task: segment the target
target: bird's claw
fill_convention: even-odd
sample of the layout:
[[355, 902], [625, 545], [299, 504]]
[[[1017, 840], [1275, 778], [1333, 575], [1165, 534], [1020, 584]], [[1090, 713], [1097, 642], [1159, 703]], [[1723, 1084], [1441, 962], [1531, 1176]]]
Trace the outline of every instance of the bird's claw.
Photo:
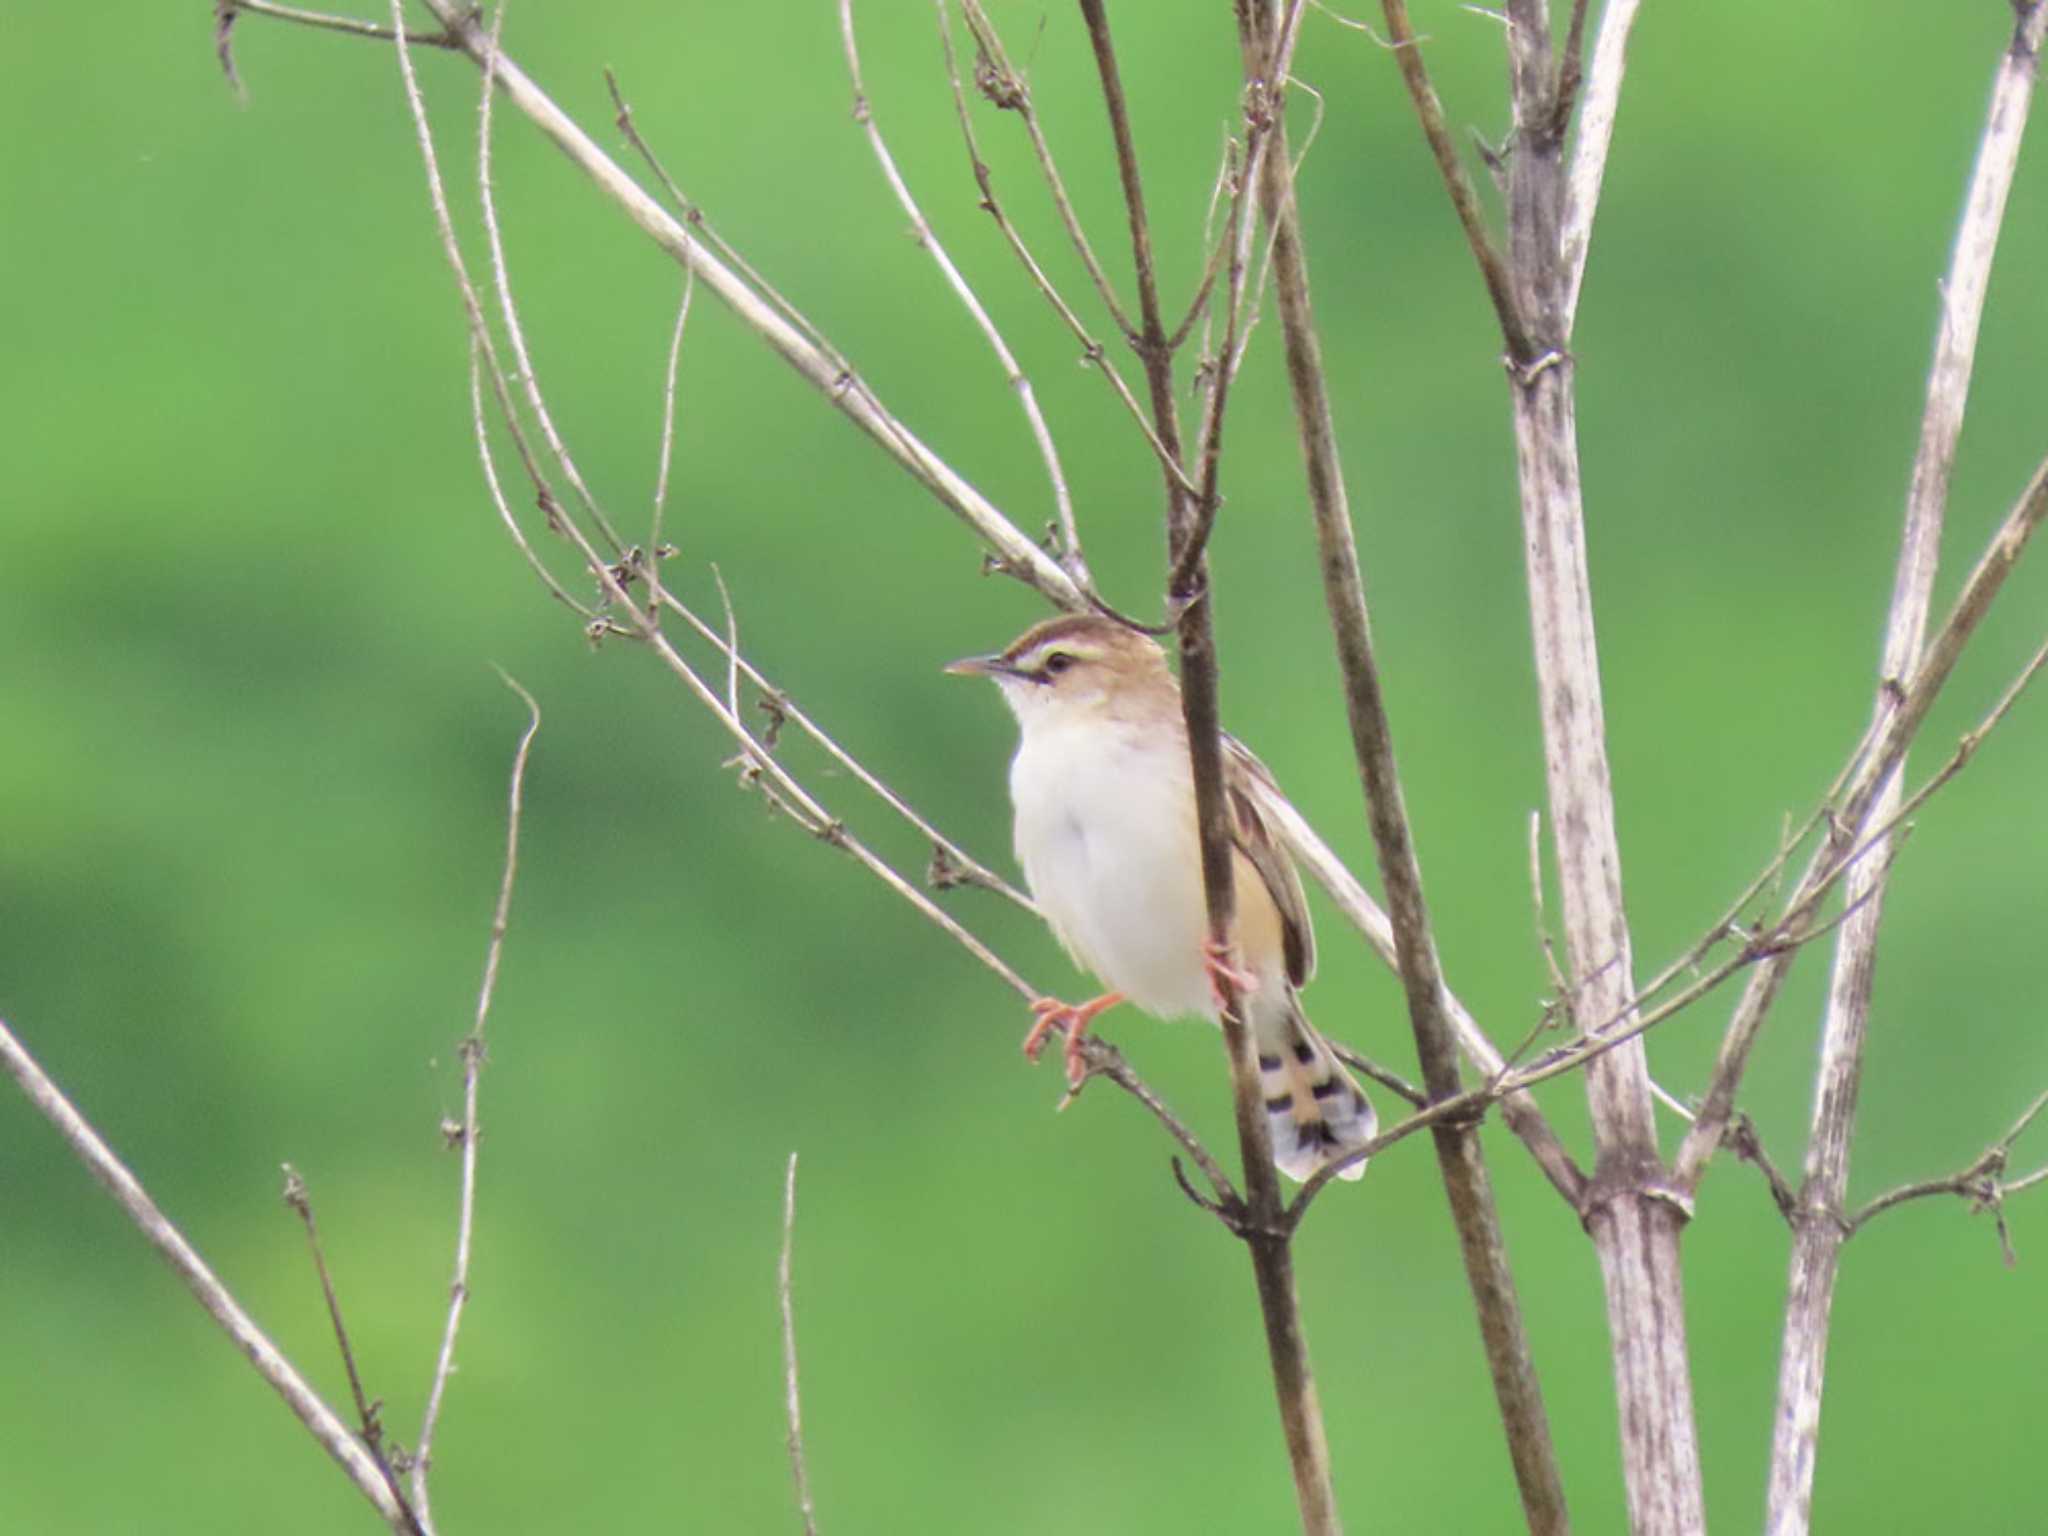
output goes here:
[[1226, 1003], [1225, 985], [1240, 997], [1257, 989], [1260, 978], [1234, 963], [1230, 947], [1208, 939], [1203, 948], [1205, 966], [1214, 999], [1220, 1012]]
[[1036, 1063], [1049, 1036], [1056, 1030], [1064, 1035], [1063, 1064], [1070, 1089], [1077, 1089], [1085, 1078], [1087, 1070], [1084, 1048], [1085, 1033], [1095, 1017], [1123, 1000], [1121, 994], [1110, 993], [1079, 1005], [1072, 1005], [1050, 997], [1034, 999], [1029, 1005], [1035, 1021], [1021, 1045], [1027, 1061]]

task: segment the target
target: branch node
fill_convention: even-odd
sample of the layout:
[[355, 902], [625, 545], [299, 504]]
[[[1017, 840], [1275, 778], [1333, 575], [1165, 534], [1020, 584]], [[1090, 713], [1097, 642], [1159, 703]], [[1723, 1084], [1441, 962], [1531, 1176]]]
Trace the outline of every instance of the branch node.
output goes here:
[[934, 889], [945, 890], [976, 883], [943, 844], [934, 842], [926, 874], [926, 884]]
[[764, 690], [756, 701], [756, 707], [768, 720], [759, 737], [763, 749], [772, 752], [777, 747], [780, 733], [789, 716], [789, 702], [786, 695], [776, 690]]
[[973, 71], [974, 84], [983, 97], [998, 110], [1024, 112], [1029, 108], [1028, 90], [1016, 73], [998, 67], [985, 52], [979, 52]]
[[1518, 358], [1511, 353], [1503, 356], [1503, 365], [1513, 383], [1520, 389], [1528, 390], [1541, 375], [1550, 370], [1567, 366], [1572, 362], [1571, 354], [1561, 349], [1551, 348], [1526, 361]]

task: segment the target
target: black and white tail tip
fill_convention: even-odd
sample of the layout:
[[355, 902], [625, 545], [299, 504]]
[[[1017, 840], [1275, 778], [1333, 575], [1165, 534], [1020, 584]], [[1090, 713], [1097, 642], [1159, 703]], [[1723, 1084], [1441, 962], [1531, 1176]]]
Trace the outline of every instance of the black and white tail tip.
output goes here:
[[[1281, 1054], [1260, 1053], [1258, 1063], [1276, 1165], [1293, 1180], [1305, 1182], [1325, 1164], [1339, 1160], [1368, 1142], [1376, 1132], [1377, 1119], [1370, 1103], [1322, 1039], [1301, 1022]], [[1367, 1163], [1362, 1159], [1343, 1168], [1337, 1177], [1355, 1181], [1362, 1177]]]

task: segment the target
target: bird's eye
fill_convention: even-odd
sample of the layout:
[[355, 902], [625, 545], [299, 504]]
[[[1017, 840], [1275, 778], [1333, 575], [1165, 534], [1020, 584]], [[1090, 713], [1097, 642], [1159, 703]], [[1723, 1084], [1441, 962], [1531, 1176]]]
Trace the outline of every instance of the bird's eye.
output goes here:
[[1077, 659], [1069, 653], [1055, 651], [1046, 657], [1040, 670], [1048, 677], [1056, 677], [1069, 669]]

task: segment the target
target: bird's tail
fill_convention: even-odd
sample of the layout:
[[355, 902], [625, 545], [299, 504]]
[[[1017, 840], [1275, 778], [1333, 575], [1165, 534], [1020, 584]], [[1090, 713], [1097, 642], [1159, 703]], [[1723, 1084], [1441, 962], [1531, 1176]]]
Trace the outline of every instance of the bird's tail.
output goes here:
[[[1306, 1181], [1325, 1164], [1340, 1159], [1370, 1140], [1376, 1132], [1376, 1112], [1329, 1046], [1307, 1021], [1290, 991], [1286, 1015], [1257, 1032], [1258, 1064], [1276, 1165], [1293, 1180]], [[1361, 1160], [1342, 1169], [1338, 1176], [1347, 1180], [1361, 1179], [1366, 1163]]]

